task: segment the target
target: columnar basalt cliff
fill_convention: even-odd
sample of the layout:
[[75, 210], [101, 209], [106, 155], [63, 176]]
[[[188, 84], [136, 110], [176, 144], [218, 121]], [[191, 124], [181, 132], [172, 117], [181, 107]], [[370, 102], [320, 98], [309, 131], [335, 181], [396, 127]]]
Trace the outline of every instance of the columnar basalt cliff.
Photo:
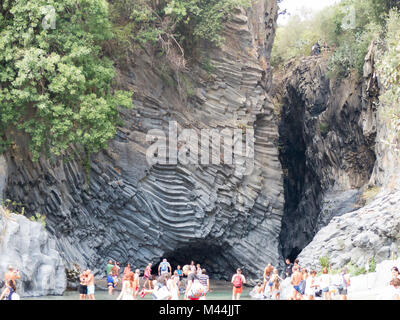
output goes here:
[[359, 207], [360, 189], [369, 181], [375, 162], [374, 146], [375, 148], [376, 127], [372, 121], [366, 125], [366, 119], [373, 119], [374, 113], [370, 106], [370, 99], [365, 97], [363, 84], [355, 75], [339, 81], [327, 78], [327, 55], [306, 57], [299, 61], [293, 61], [286, 66], [285, 75], [282, 81], [276, 85], [275, 95], [282, 105], [280, 112], [281, 121], [279, 126], [280, 138], [279, 142], [280, 157], [285, 175], [285, 214], [283, 218], [281, 237], [283, 256], [294, 258], [310, 242], [317, 231], [328, 223], [332, 217], [352, 211]]
[[[257, 278], [266, 263], [281, 264], [279, 241], [284, 200], [282, 170], [278, 155], [278, 130], [272, 104], [268, 94], [271, 83], [269, 57], [273, 41], [277, 14], [277, 3], [272, 0], [260, 0], [249, 10], [238, 10], [223, 32], [227, 41], [220, 49], [204, 44], [199, 50], [200, 54], [212, 67], [205, 70], [201, 63], [192, 63], [189, 73], [178, 75], [162, 71], [166, 62], [154, 53], [143, 51], [129, 58], [129, 62], [119, 70], [118, 82], [121, 87], [134, 91], [134, 110], [122, 111], [124, 126], [119, 128], [117, 136], [105, 151], [92, 157], [90, 174], [88, 178], [79, 161], [46, 160], [43, 156], [37, 164], [32, 162], [22, 138], [18, 148], [7, 152], [8, 175], [5, 193], [7, 197], [22, 202], [30, 213], [39, 212], [46, 214], [48, 231], [56, 238], [58, 248], [67, 264], [76, 263], [100, 272], [108, 258], [143, 268], [149, 261], [156, 263], [165, 256], [173, 263], [185, 264], [192, 260], [200, 262], [214, 277], [229, 278], [236, 267], [243, 266], [250, 277]], [[254, 129], [255, 166], [253, 172], [246, 176], [236, 172], [232, 165], [168, 164], [147, 165], [146, 151], [150, 145], [146, 140], [146, 133], [152, 129], [161, 129], [168, 135], [169, 121], [177, 121], [180, 130], [190, 128], [198, 132], [202, 129], [246, 128]]]

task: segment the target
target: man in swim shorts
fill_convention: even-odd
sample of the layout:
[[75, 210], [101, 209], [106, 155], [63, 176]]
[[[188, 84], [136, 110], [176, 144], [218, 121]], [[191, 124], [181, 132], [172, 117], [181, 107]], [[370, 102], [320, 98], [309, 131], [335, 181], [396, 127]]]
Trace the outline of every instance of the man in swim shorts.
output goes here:
[[291, 283], [293, 287], [293, 293], [291, 299], [292, 300], [301, 300], [302, 296], [301, 297], [300, 282], [301, 282], [303, 278], [302, 274], [299, 270], [299, 267], [297, 266], [296, 265], [293, 269], [294, 273], [292, 275], [291, 279]]
[[80, 276], [80, 283], [79, 288], [80, 300], [86, 300], [87, 294], [87, 273], [85, 270]]
[[233, 275], [231, 282], [233, 285], [233, 289], [232, 300], [239, 300], [240, 298], [240, 296], [243, 290], [243, 284], [247, 283], [246, 282], [244, 275], [242, 275], [242, 270], [239, 268], [238, 267], [236, 274]]
[[111, 271], [107, 277], [107, 281], [108, 291], [109, 295], [113, 295], [113, 291], [115, 287], [115, 284], [114, 279], [112, 275], [112, 273]]
[[95, 300], [95, 294], [94, 296], [95, 291], [94, 276], [94, 274], [88, 268], [87, 272], [88, 276], [87, 277], [87, 291], [88, 299], [91, 300]]

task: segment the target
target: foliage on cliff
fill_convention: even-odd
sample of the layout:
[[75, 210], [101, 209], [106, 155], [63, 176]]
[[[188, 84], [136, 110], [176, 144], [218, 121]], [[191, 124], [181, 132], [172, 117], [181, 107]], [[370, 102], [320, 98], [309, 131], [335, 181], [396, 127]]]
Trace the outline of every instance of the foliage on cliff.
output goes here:
[[278, 28], [276, 39], [272, 54], [272, 64], [276, 67], [283, 64], [291, 59], [309, 55], [311, 51], [311, 47], [318, 41], [322, 47], [329, 48], [330, 54], [330, 62], [329, 67], [331, 75], [338, 77], [345, 77], [355, 69], [362, 75], [364, 59], [371, 41], [379, 36], [382, 26], [386, 26], [386, 18], [390, 8], [396, 5], [396, 2], [391, 0], [344, 0], [330, 7], [328, 7], [322, 11], [307, 17], [297, 16], [291, 17], [286, 25]]
[[238, 7], [247, 7], [251, 4], [252, 0], [119, 0], [113, 2], [111, 6], [112, 19], [117, 36], [119, 45], [125, 48], [134, 45], [143, 46], [147, 44], [158, 45], [170, 61], [172, 66], [176, 70], [182, 70], [186, 68], [186, 62], [185, 55], [192, 55], [198, 42], [204, 40], [220, 46], [224, 40], [222, 33], [224, 23], [229, 20], [234, 9]]
[[101, 45], [112, 36], [112, 28], [109, 20], [108, 5], [105, 0], [28, 0], [15, 1], [7, 0], [1, 2], [0, 12], [0, 130], [4, 140], [10, 129], [17, 129], [29, 134], [31, 138], [30, 146], [35, 160], [43, 153], [59, 155], [66, 151], [71, 151], [71, 146], [77, 147], [79, 151], [89, 154], [103, 148], [110, 139], [114, 137], [118, 120], [117, 106], [131, 107], [131, 93], [112, 90], [112, 82], [115, 74], [112, 62], [103, 55]]

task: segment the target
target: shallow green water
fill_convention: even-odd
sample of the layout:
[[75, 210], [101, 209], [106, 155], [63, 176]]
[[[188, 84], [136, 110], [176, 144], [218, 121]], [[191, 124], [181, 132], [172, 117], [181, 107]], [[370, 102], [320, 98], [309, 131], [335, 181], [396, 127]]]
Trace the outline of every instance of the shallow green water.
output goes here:
[[[213, 284], [211, 280], [210, 285], [211, 292], [207, 293], [206, 300], [232, 300], [232, 288], [229, 282], [223, 283], [219, 282]], [[66, 291], [63, 296], [47, 296], [26, 298], [22, 298], [22, 300], [79, 300], [79, 293], [76, 291]], [[119, 291], [115, 291], [113, 296], [109, 296], [108, 292], [100, 290], [96, 290], [95, 295], [96, 300], [116, 300], [117, 296], [119, 295]], [[244, 287], [243, 292], [241, 296], [241, 300], [248, 300], [252, 298], [248, 295], [252, 288]], [[138, 300], [152, 300], [151, 294], [147, 294], [144, 299], [138, 297]], [[180, 295], [180, 299], [183, 299], [183, 295]]]

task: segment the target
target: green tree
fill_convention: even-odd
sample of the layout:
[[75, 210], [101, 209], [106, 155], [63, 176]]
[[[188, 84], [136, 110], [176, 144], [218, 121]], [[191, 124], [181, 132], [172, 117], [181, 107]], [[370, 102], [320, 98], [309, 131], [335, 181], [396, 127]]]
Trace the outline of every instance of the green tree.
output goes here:
[[[30, 135], [30, 147], [35, 161], [43, 151], [59, 156], [65, 151], [70, 152], [72, 147], [89, 154], [105, 147], [107, 142], [115, 136], [118, 119], [118, 107], [132, 107], [131, 92], [113, 91], [112, 82], [115, 74], [112, 62], [103, 55], [102, 44], [113, 36], [108, 14], [108, 3], [104, 0], [6, 0], [0, 5], [0, 129], [5, 139], [10, 129], [15, 128]], [[43, 9], [47, 6], [54, 8], [56, 21], [55, 28], [44, 28], [42, 22], [45, 15]]]

